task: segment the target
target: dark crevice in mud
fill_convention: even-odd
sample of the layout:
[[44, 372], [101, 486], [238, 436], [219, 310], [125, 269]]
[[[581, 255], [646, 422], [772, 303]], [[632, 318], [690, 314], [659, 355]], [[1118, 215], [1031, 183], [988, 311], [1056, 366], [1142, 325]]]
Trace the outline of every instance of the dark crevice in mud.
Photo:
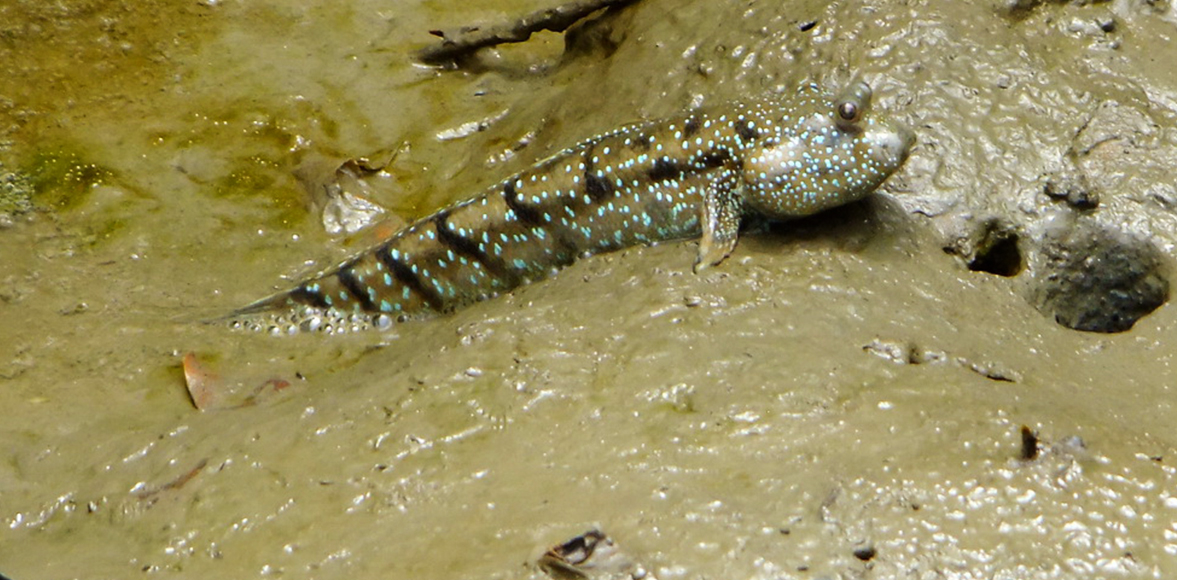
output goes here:
[[1018, 245], [1018, 235], [1012, 232], [1007, 236], [996, 237], [990, 244], [978, 250], [968, 265], [969, 270], [984, 272], [1006, 277], [1015, 276], [1022, 271], [1023, 261]]
[[943, 248], [946, 253], [957, 256], [964, 261], [969, 270], [988, 273], [1006, 277], [1017, 276], [1024, 269], [1024, 260], [1019, 246], [1020, 236], [1012, 225], [995, 218], [982, 221], [981, 226], [972, 233], [955, 239]]
[[1039, 455], [1039, 439], [1037, 434], [1027, 426], [1023, 425], [1020, 429], [1021, 445], [1019, 458], [1024, 461], [1034, 461]]
[[1150, 242], [1121, 232], [1080, 221], [1074, 221], [1046, 233], [1032, 260], [1034, 264], [1034, 275], [1029, 299], [1037, 309], [1067, 328], [1092, 332], [1113, 333], [1127, 331], [1141, 318], [1154, 311], [1169, 299], [1169, 282], [1163, 271], [1162, 253]]

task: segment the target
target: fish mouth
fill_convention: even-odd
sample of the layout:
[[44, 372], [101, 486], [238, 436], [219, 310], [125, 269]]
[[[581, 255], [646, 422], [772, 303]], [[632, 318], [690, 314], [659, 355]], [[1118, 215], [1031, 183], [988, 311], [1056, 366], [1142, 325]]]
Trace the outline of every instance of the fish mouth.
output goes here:
[[867, 137], [874, 146], [872, 150], [872, 155], [879, 162], [892, 170], [896, 169], [904, 163], [916, 141], [915, 133], [906, 127], [889, 127], [869, 132]]

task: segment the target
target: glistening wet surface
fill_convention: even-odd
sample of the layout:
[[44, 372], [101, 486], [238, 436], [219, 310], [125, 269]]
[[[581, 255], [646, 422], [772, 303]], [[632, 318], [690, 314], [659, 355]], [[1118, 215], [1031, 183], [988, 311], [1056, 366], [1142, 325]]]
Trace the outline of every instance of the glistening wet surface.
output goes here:
[[[19, 579], [146, 576], [508, 578], [545, 576], [531, 564], [544, 549], [598, 525], [657, 578], [949, 577], [970, 578], [1171, 577], [1177, 568], [1171, 308], [1165, 303], [1120, 333], [1077, 332], [1038, 310], [1043, 289], [1086, 289], [1084, 272], [1131, 273], [1115, 256], [1156, 259], [1141, 279], [1167, 278], [1173, 246], [1176, 73], [1167, 67], [1176, 18], [1168, 5], [1133, 1], [1081, 5], [1023, 2], [1013, 11], [991, 3], [664, 2], [643, 0], [565, 48], [556, 34], [486, 55], [475, 70], [446, 71], [414, 65], [411, 52], [433, 41], [428, 30], [499, 20], [543, 4], [233, 3], [17, 2], [0, 7], [0, 194], [0, 398], [6, 454], [0, 470], [0, 573]], [[346, 159], [396, 151], [372, 200], [408, 221], [471, 194], [565, 146], [628, 121], [665, 116], [698, 104], [793, 87], [807, 79], [837, 87], [859, 74], [873, 85], [877, 105], [913, 126], [920, 141], [904, 169], [872, 200], [814, 218], [747, 234], [725, 264], [695, 276], [693, 243], [666, 244], [582, 260], [552, 279], [441, 318], [346, 336], [277, 338], [201, 324], [347, 256], [368, 240], [328, 235], [305, 187]], [[179, 360], [191, 351], [229, 380], [290, 385], [246, 407], [196, 412], [185, 391]], [[1028, 457], [1022, 426], [1034, 433], [1035, 457]], [[997, 265], [970, 269], [979, 255]]]

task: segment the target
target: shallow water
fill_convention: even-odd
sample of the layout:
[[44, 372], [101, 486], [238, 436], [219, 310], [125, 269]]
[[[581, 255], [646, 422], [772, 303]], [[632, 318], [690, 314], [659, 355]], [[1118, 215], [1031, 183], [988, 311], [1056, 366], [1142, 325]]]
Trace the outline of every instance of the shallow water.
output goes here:
[[[1172, 155], [1177, 79], [1149, 59], [1172, 59], [1173, 10], [1124, 1], [1084, 7], [1046, 4], [1017, 20], [981, 3], [643, 2], [618, 17], [608, 35], [617, 51], [580, 51], [561, 60], [562, 39], [552, 34], [483, 59], [483, 73], [444, 71], [413, 65], [410, 52], [432, 41], [427, 30], [496, 19], [542, 6], [540, 2], [461, 3], [285, 2], [122, 3], [97, 1], [0, 5], [0, 162], [41, 210], [14, 215], [0, 230], [0, 402], [10, 413], [0, 433], [8, 443], [0, 472], [0, 572], [19, 579], [166, 575], [463, 578], [543, 577], [529, 563], [546, 548], [598, 524], [658, 578], [1172, 576], [1177, 567], [1171, 308], [1165, 306], [1122, 334], [1075, 333], [1042, 315], [1024, 298], [1034, 272], [1010, 278], [969, 271], [941, 250], [957, 222], [1014, 215], [1027, 241], [1045, 220], [1090, 219], [1149, 236], [1169, 259], [1174, 231], [1160, 168], [1108, 154], [1084, 162], [1118, 167], [1094, 216], [1068, 217], [1040, 195], [1040, 182], [1100, 103], [1113, 102], [1148, 119], [1139, 133], [1111, 135], [1130, 154], [1160, 162]], [[669, 244], [592, 258], [547, 281], [437, 320], [398, 326], [388, 333], [276, 338], [201, 324], [354, 252], [368, 238], [336, 239], [326, 233], [296, 173], [353, 157], [397, 151], [375, 201], [407, 220], [463, 197], [581, 138], [632, 120], [670, 114], [694, 103], [795, 86], [805, 77], [836, 85], [857, 73], [873, 83], [879, 105], [910, 121], [921, 141], [907, 168], [872, 201], [744, 238], [732, 259], [700, 276], [690, 273], [694, 244]], [[251, 407], [197, 412], [184, 389], [179, 357], [194, 351], [231, 381], [287, 380], [291, 386]], [[1044, 449], [1035, 461], [1018, 459], [1023, 424], [1038, 432]], [[447, 131], [482, 119], [488, 128], [456, 140]], [[1084, 25], [1111, 16], [1119, 27], [1111, 34]]]

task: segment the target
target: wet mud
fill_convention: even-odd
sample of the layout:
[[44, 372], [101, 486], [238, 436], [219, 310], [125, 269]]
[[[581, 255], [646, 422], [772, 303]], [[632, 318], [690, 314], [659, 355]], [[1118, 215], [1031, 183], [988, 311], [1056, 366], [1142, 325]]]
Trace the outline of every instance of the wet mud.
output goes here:
[[[591, 529], [603, 529], [650, 578], [979, 578], [1170, 577], [1177, 573], [1177, 485], [1171, 279], [1177, 228], [1177, 69], [1157, 64], [1176, 59], [1177, 14], [1167, 1], [1117, 0], [1106, 2], [640, 2], [569, 31], [483, 52], [456, 68], [423, 67], [413, 56], [437, 40], [428, 31], [501, 21], [547, 7], [537, 0], [492, 3], [138, 2], [77, 0], [0, 5], [0, 402], [6, 410], [0, 480], [0, 574], [13, 578], [175, 577], [544, 578], [544, 551]], [[838, 87], [859, 75], [873, 85], [876, 105], [912, 126], [919, 141], [905, 167], [868, 200], [809, 219], [749, 231], [723, 265], [695, 275], [693, 242], [637, 248], [578, 262], [553, 278], [443, 317], [352, 335], [274, 337], [205, 323], [355, 253], [379, 234], [324, 228], [322, 205], [307, 189], [351, 158], [387, 158], [366, 195], [389, 214], [408, 221], [465, 197], [586, 136], [694, 106], [816, 82]], [[189, 352], [235, 387], [248, 403], [198, 412], [186, 392], [183, 360]]]

